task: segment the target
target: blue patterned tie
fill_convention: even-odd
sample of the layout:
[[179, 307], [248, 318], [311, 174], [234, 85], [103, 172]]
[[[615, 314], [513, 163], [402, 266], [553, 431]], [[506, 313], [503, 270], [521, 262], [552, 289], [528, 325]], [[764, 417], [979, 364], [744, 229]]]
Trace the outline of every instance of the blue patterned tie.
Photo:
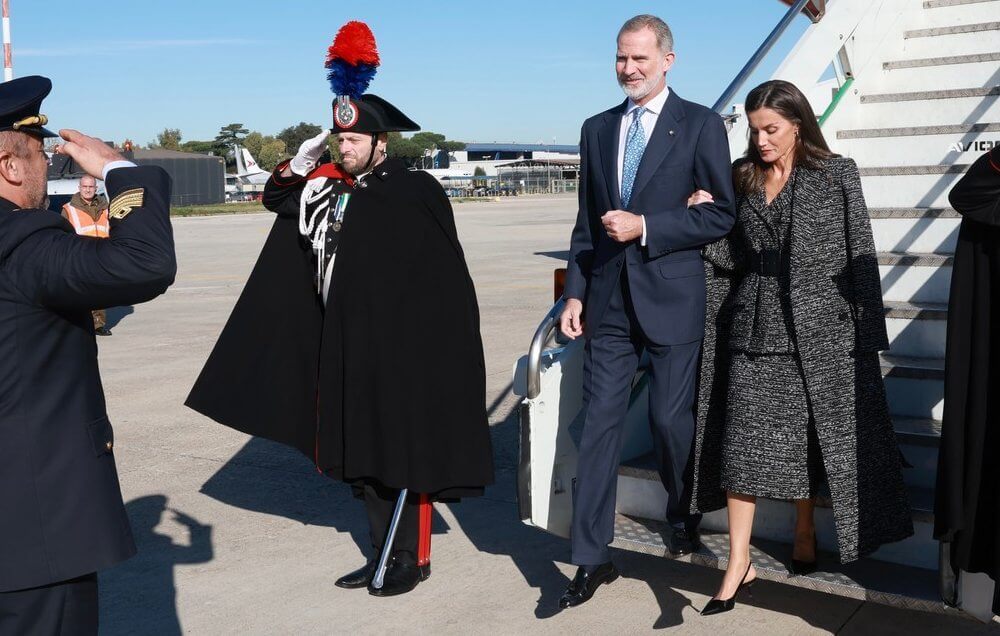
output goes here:
[[646, 109], [641, 107], [634, 110], [634, 119], [627, 132], [623, 164], [621, 194], [622, 204], [624, 208], [628, 207], [637, 170], [646, 145], [646, 136], [641, 122], [641, 118]]

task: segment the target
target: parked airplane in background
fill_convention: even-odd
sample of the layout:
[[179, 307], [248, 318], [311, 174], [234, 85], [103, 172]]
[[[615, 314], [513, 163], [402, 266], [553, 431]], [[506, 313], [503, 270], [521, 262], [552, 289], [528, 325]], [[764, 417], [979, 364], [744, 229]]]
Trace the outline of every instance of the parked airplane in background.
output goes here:
[[260, 167], [247, 149], [242, 147], [237, 146], [235, 154], [238, 173], [227, 175], [227, 181], [229, 177], [235, 177], [238, 181], [238, 183], [260, 185], [265, 184], [271, 173], [260, 168]]

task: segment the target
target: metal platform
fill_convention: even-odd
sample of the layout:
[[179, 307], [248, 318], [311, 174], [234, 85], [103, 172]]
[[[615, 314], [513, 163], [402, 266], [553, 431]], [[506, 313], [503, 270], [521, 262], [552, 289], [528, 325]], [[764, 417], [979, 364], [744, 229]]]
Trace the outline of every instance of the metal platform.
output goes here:
[[[944, 605], [938, 592], [938, 575], [934, 571], [884, 562], [864, 559], [848, 564], [840, 564], [835, 554], [819, 552], [819, 567], [823, 570], [806, 576], [792, 575], [784, 563], [791, 555], [791, 545], [754, 539], [751, 548], [751, 558], [760, 579], [778, 582], [815, 591], [902, 608], [960, 616], [968, 615]], [[664, 535], [669, 529], [665, 523], [618, 514], [616, 520], [614, 547], [674, 559], [665, 547]], [[701, 537], [703, 546], [698, 552], [680, 557], [676, 560], [724, 570], [728, 559], [728, 534], [704, 533]]]

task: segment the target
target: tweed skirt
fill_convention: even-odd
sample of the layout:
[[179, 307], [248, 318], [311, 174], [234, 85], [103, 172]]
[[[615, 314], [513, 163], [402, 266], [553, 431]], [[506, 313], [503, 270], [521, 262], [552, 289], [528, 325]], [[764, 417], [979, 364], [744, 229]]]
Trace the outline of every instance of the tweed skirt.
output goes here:
[[739, 352], [732, 352], [726, 421], [723, 439], [721, 476], [723, 489], [740, 494], [779, 499], [801, 499], [813, 497], [824, 476], [822, 460], [802, 373], [796, 357], [790, 354], [753, 355]]

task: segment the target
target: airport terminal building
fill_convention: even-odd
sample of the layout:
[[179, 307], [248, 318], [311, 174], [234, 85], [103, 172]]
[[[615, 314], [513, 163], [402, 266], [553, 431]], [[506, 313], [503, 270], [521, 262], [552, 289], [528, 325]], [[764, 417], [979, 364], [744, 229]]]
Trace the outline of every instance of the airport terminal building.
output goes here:
[[485, 191], [495, 194], [520, 194], [549, 193], [575, 191], [578, 178], [580, 162], [579, 147], [574, 145], [500, 143], [468, 143], [463, 151], [440, 152], [434, 155], [425, 168], [439, 180], [451, 196], [457, 196], [480, 193]]

